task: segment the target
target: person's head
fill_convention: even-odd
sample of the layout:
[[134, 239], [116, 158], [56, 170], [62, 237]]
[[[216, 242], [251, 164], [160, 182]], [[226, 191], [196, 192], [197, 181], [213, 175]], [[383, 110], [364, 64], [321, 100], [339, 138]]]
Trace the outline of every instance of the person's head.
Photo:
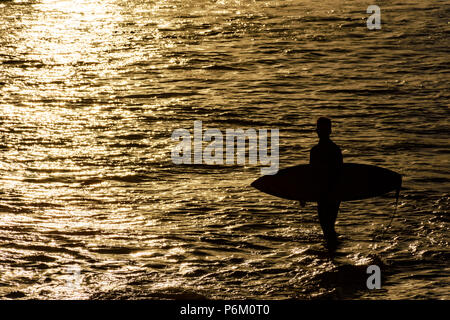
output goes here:
[[332, 125], [331, 124], [331, 120], [328, 118], [324, 117], [320, 117], [317, 121], [317, 124], [316, 131], [320, 139], [321, 138], [328, 138], [330, 135], [332, 130], [331, 129]]

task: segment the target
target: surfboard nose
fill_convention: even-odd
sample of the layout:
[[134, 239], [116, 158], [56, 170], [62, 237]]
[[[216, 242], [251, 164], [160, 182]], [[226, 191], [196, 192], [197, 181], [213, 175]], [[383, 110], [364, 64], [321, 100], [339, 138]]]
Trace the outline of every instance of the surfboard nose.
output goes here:
[[250, 186], [260, 191], [263, 191], [261, 190], [263, 185], [262, 180], [263, 177], [261, 177], [257, 179], [250, 184]]

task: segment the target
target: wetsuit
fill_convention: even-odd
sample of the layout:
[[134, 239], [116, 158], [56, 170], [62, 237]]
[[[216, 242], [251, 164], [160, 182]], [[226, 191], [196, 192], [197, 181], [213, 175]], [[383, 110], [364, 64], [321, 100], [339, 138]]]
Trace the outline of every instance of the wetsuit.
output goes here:
[[318, 144], [311, 149], [310, 154], [310, 163], [315, 171], [317, 172], [321, 187], [322, 198], [318, 202], [318, 211], [319, 219], [326, 241], [329, 246], [335, 246], [337, 239], [336, 233], [334, 227], [338, 212], [339, 211], [340, 201], [333, 200], [329, 199], [328, 195], [333, 189], [338, 177], [340, 168], [342, 167], [343, 159], [340, 148], [328, 138], [321, 138]]

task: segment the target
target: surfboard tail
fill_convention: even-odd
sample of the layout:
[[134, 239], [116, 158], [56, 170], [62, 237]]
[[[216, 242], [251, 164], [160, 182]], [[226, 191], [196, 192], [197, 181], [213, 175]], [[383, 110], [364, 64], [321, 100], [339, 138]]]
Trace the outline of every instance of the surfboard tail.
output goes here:
[[399, 197], [399, 196], [402, 184], [402, 176], [400, 175], [399, 174], [398, 183], [396, 187], [396, 206], [397, 208]]

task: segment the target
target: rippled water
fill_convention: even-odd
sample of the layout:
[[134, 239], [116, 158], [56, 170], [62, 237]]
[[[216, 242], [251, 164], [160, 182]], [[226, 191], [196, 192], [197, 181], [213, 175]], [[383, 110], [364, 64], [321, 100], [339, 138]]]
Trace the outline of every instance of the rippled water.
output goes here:
[[[7, 298], [268, 298], [362, 298], [366, 299], [449, 298], [449, 154], [448, 143], [449, 17], [450, 7], [447, 1], [376, 1], [381, 8], [382, 30], [369, 31], [366, 27], [368, 1], [236, 1], [174, 1], [106, 0], [60, 1], [0, 1], [0, 182], [0, 295]], [[403, 174], [403, 188], [396, 217], [382, 239], [373, 240], [389, 222], [394, 209], [393, 195], [342, 204], [336, 228], [344, 240], [335, 257], [330, 257], [324, 249], [314, 203], [300, 210], [298, 204], [260, 193], [248, 185], [261, 174], [258, 166], [173, 165], [170, 156], [174, 128], [192, 129], [194, 120], [202, 120], [204, 128], [280, 128], [280, 163], [282, 167], [308, 161], [308, 151], [315, 142], [314, 123], [317, 116], [330, 115], [335, 125], [334, 139], [342, 148], [345, 161], [380, 165]], [[383, 272], [382, 290], [370, 291], [365, 287], [367, 265], [378, 264]]]

